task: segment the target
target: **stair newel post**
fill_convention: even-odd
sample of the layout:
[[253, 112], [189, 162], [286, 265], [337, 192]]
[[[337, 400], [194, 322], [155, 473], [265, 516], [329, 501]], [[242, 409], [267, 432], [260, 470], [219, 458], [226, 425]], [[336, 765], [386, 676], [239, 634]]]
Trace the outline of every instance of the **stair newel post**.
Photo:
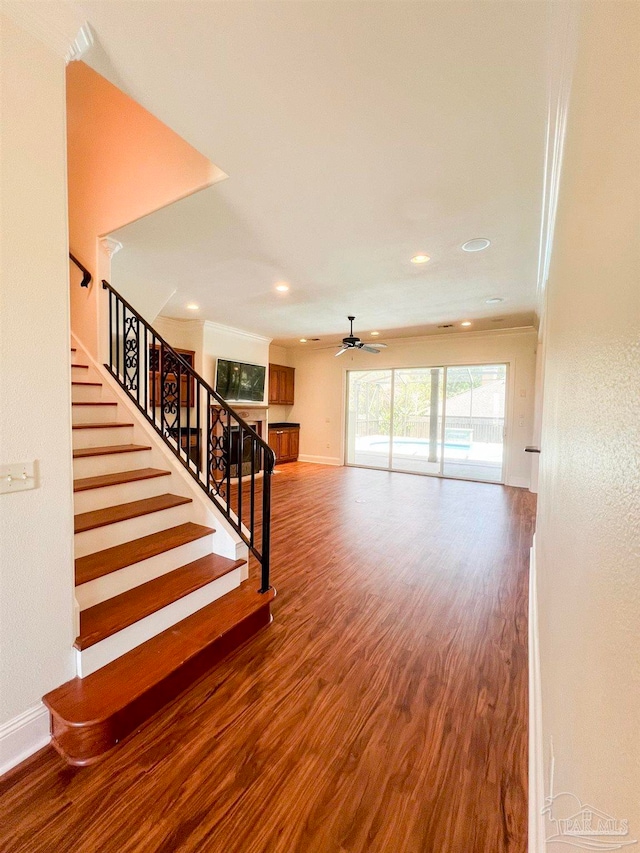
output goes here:
[[273, 471], [273, 455], [271, 451], [264, 448], [262, 449], [263, 459], [263, 483], [262, 532], [261, 569], [261, 582], [260, 593], [266, 593], [270, 588], [270, 538], [271, 515], [270, 511], [271, 495], [271, 479]]
[[[108, 293], [109, 307], [109, 364], [110, 370], [113, 370], [113, 339], [114, 335], [113, 324], [113, 301], [114, 295], [109, 289]], [[103, 290], [106, 286], [103, 281]]]
[[229, 517], [231, 513], [231, 493], [230, 486], [231, 464], [231, 432], [230, 413], [228, 409], [224, 412], [226, 413], [225, 448], [225, 464], [226, 492], [225, 496], [226, 502], [226, 512]]
[[183, 452], [182, 441], [182, 367], [179, 361], [176, 362], [176, 384], [177, 408], [176, 410], [177, 454], [179, 458]]
[[238, 521], [241, 526], [242, 524], [242, 481], [244, 452], [244, 431], [241, 423], [238, 424], [238, 444], [237, 455], [238, 459], [237, 470], [238, 486], [237, 509]]
[[143, 325], [144, 335], [144, 341], [140, 359], [139, 358], [140, 367], [144, 381], [144, 392], [143, 396], [144, 410], [148, 414], [149, 406], [149, 390], [148, 386], [149, 372], [149, 366], [148, 362], [149, 358], [148, 333], [147, 326]]
[[116, 303], [116, 313], [115, 311], [116, 319], [115, 341], [116, 351], [116, 377], [120, 380], [120, 333], [119, 310], [119, 301], [117, 298]]

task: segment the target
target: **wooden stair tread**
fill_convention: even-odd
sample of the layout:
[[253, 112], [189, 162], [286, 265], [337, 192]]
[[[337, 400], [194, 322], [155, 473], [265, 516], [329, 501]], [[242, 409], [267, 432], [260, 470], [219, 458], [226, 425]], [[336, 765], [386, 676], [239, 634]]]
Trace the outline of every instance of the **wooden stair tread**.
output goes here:
[[239, 587], [92, 674], [83, 679], [75, 678], [44, 696], [43, 700], [52, 715], [52, 744], [69, 762], [77, 766], [91, 764], [106, 754], [123, 738], [213, 667], [217, 663], [270, 622], [270, 604], [275, 594], [274, 589], [262, 594], [257, 592], [255, 582], [246, 581]]
[[78, 402], [72, 402], [72, 406], [117, 406], [117, 402], [93, 401], [82, 401]]
[[99, 382], [89, 381], [76, 380], [72, 380], [72, 386], [90, 386], [101, 387], [103, 383]]
[[165, 494], [78, 514], [74, 515], [74, 533], [80, 533], [103, 526], [178, 506], [192, 502], [191, 498], [170, 494]]
[[133, 423], [129, 422], [101, 422], [99, 423], [89, 423], [73, 424], [71, 429], [95, 429], [118, 428], [133, 427]]
[[88, 369], [89, 366], [84, 364], [80, 364], [72, 363], [71, 366], [73, 368], [84, 369]]
[[100, 446], [87, 448], [73, 449], [73, 459], [84, 458], [121, 453], [144, 451], [151, 450], [151, 446], [146, 446], [129, 444], [123, 445], [116, 445]]
[[191, 522], [187, 522], [128, 542], [79, 558], [75, 559], [75, 581], [77, 586], [141, 561], [155, 556], [213, 533], [215, 529]]
[[80, 636], [76, 638], [75, 647], [82, 651], [208, 584], [244, 564], [245, 560], [233, 560], [214, 554], [209, 554], [192, 562], [91, 607], [80, 614]]
[[164, 476], [170, 475], [172, 471], [153, 468], [138, 469], [78, 479], [74, 480], [73, 491], [78, 492], [114, 485], [119, 485]]

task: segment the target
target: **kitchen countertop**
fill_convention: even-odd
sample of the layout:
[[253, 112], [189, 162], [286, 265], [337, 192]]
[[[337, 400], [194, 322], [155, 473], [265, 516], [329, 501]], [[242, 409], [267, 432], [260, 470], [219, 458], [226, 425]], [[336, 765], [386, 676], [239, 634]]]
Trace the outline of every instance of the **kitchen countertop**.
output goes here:
[[277, 422], [271, 423], [270, 421], [269, 425], [269, 429], [278, 428], [278, 429], [283, 428], [299, 428], [301, 424], [292, 422]]

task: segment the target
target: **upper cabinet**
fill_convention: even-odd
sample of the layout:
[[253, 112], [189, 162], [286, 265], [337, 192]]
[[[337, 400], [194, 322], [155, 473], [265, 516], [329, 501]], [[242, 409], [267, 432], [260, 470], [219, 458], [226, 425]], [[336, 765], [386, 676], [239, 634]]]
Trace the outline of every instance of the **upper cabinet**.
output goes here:
[[271, 364], [269, 366], [269, 404], [280, 405], [294, 405], [295, 369], [287, 366]]

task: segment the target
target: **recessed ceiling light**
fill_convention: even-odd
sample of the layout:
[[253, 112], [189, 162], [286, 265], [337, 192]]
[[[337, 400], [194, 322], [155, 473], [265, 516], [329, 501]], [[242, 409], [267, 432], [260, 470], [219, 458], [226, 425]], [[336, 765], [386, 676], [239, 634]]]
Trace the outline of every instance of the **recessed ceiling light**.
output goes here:
[[289, 289], [289, 285], [283, 282], [279, 282], [281, 283], [276, 284], [275, 289], [279, 292], [287, 292]]
[[371, 336], [379, 336], [379, 331], [373, 331], [369, 334], [371, 334]]
[[416, 255], [411, 258], [411, 263], [417, 265], [424, 264], [430, 261], [430, 256], [421, 253]]
[[186, 308], [189, 310], [199, 310], [199, 306], [197, 304], [193, 303], [190, 303], [186, 305]]
[[485, 300], [486, 304], [498, 304], [503, 302], [505, 298], [499, 297], [492, 297]]
[[462, 323], [461, 321], [461, 326], [466, 327], [473, 325], [471, 321], [463, 321]]
[[476, 252], [481, 251], [489, 247], [491, 244], [490, 240], [483, 238], [474, 238], [464, 243], [461, 248], [467, 252]]
[[306, 338], [302, 338], [298, 340], [300, 341], [298, 342], [304, 343], [308, 342]]

